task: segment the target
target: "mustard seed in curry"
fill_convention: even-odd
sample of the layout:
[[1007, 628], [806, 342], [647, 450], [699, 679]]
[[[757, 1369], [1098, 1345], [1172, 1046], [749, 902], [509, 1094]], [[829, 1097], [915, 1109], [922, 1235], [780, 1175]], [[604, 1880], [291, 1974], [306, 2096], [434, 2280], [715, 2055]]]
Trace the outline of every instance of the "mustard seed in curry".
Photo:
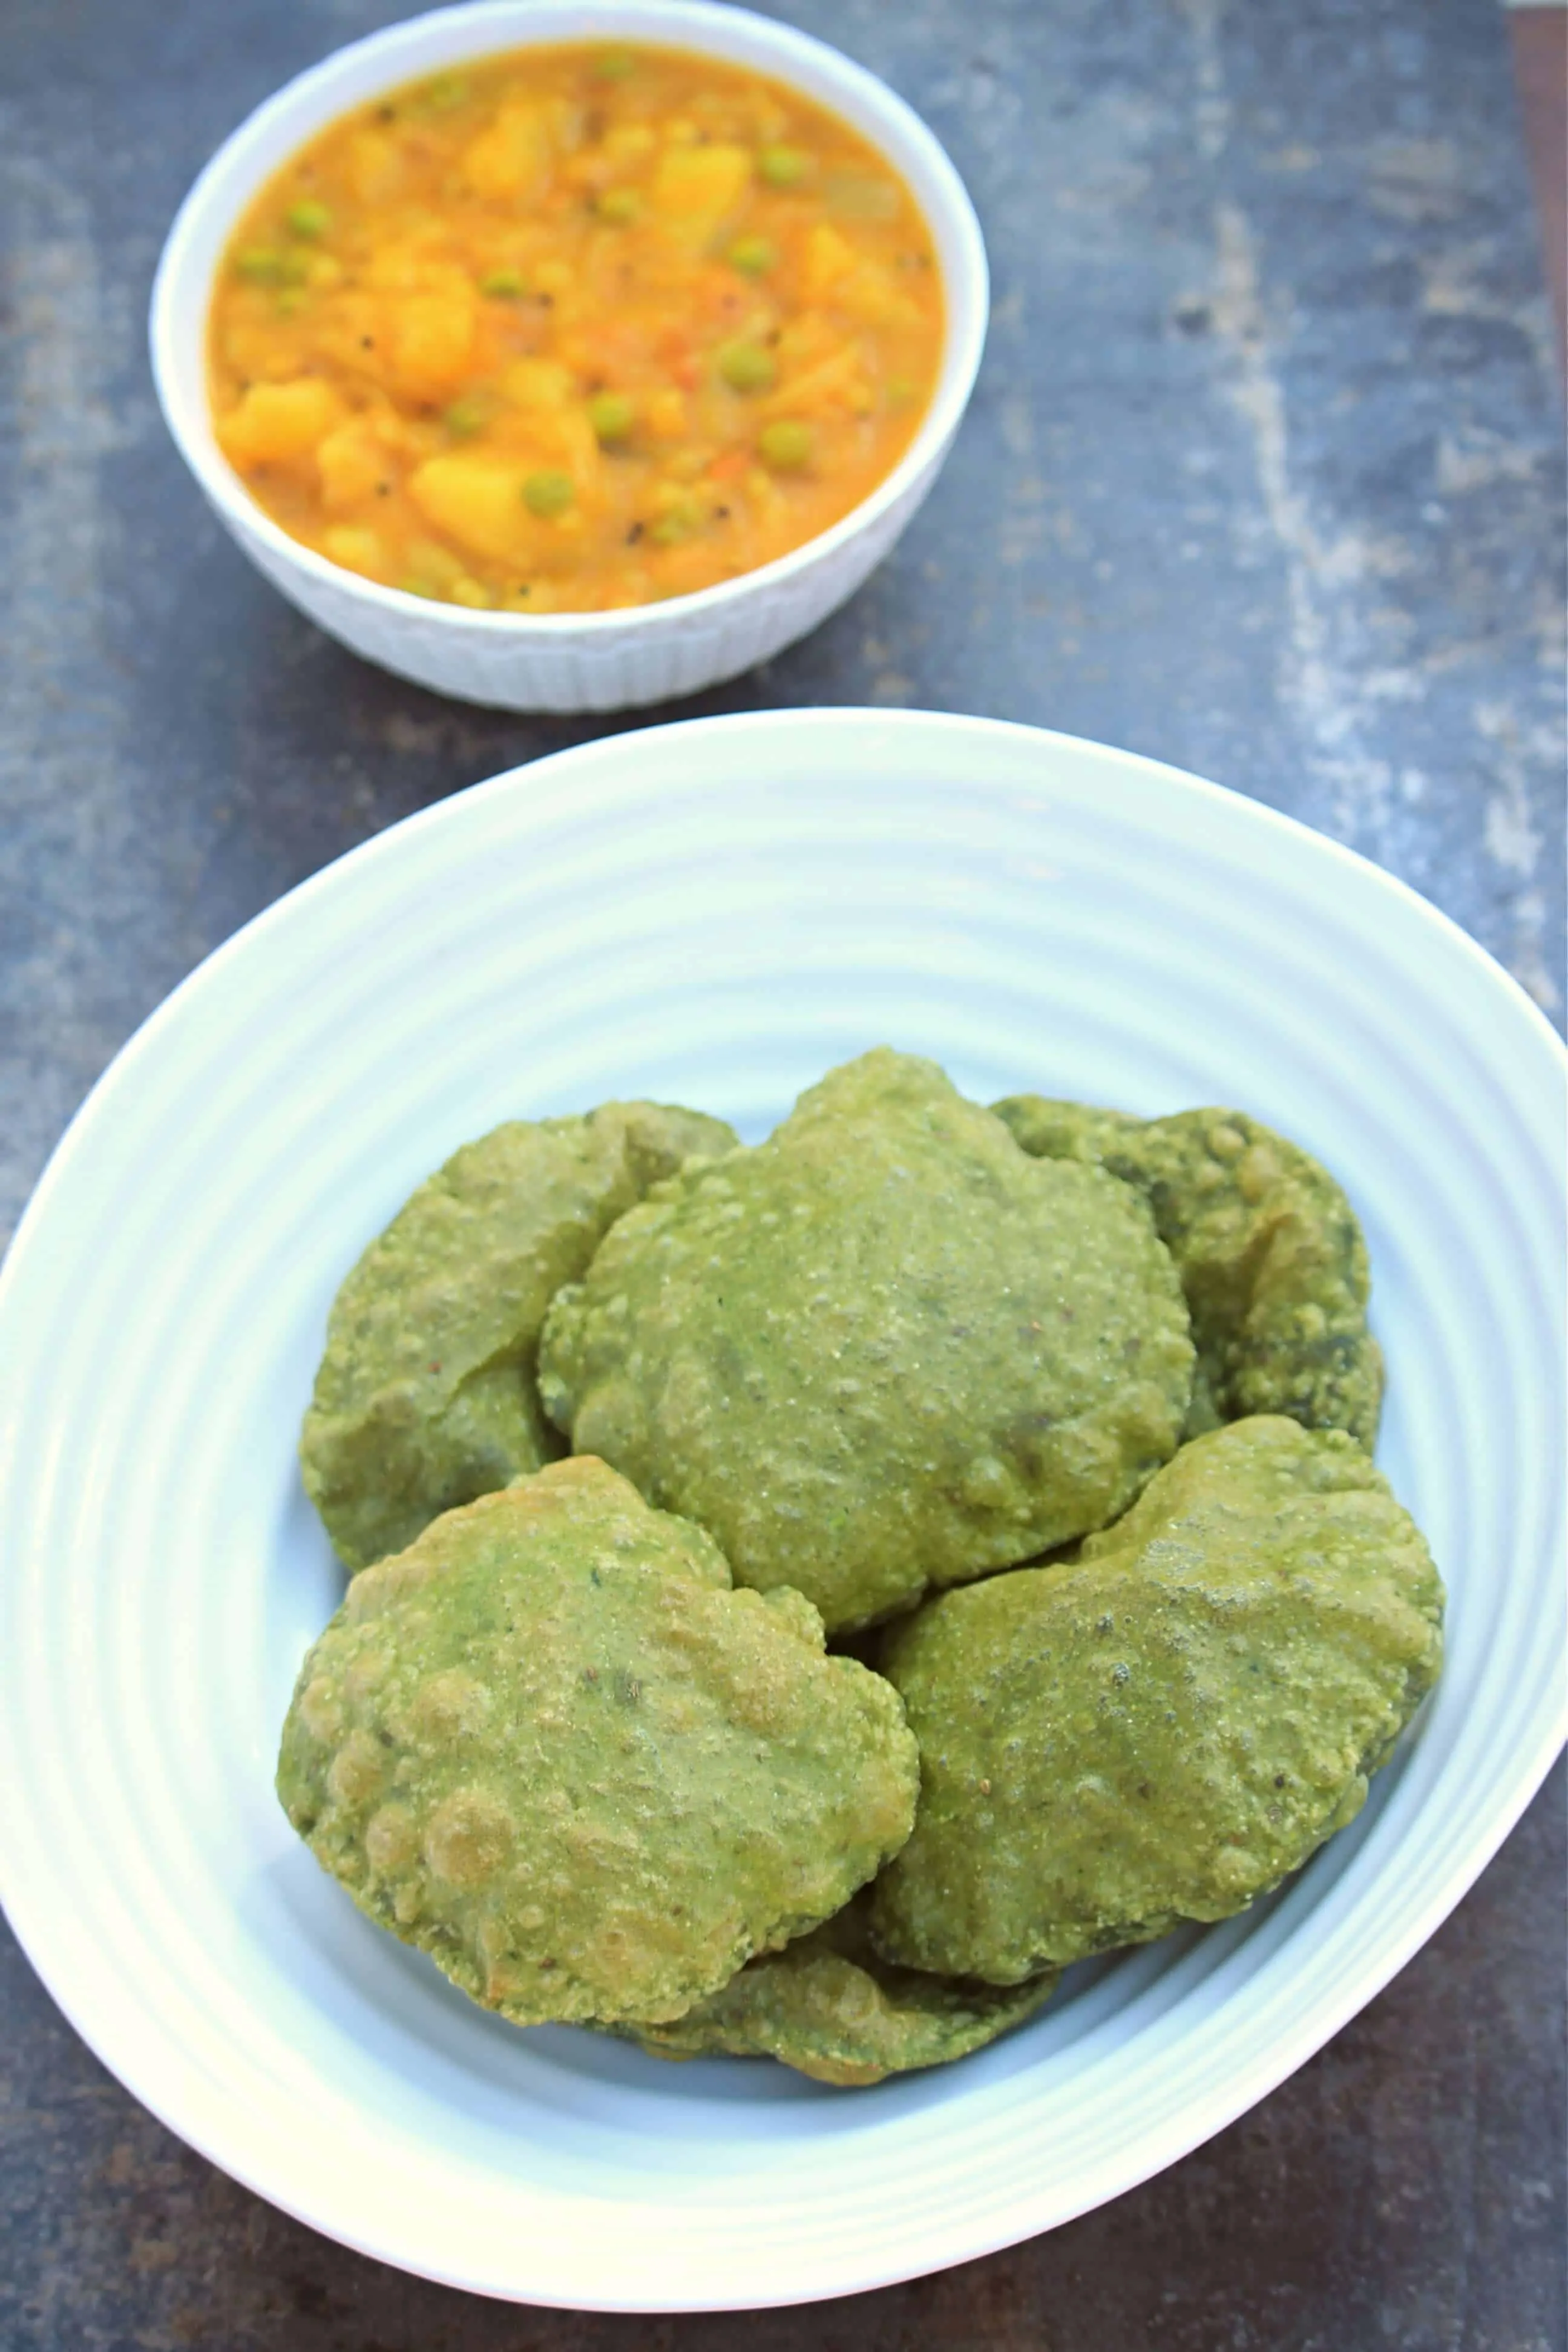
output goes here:
[[936, 380], [945, 326], [941, 284], [928, 227], [894, 167], [845, 123], [788, 87], [695, 54], [582, 45], [514, 51], [398, 90], [329, 126], [274, 178], [242, 221], [219, 271], [209, 331], [211, 392], [218, 442], [258, 503], [287, 533], [337, 563], [383, 584], [470, 607], [532, 614], [623, 608], [701, 590], [779, 558], [842, 519], [891, 471], [911, 441]]

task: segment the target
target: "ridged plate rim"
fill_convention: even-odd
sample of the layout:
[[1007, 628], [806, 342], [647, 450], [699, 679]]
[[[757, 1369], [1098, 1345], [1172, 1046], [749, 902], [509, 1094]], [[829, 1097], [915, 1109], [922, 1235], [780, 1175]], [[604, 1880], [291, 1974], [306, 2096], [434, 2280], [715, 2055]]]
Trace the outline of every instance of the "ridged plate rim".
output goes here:
[[[1468, 1070], [1458, 1098], [1488, 1101], [1533, 1143], [1506, 1198], [1519, 1230], [1479, 1237], [1543, 1283], [1523, 1347], [1551, 1398], [1561, 1367], [1548, 1360], [1555, 1236], [1540, 1186], [1554, 1182], [1550, 1106], [1563, 1087], [1563, 1050], [1536, 1007], [1467, 934], [1394, 877], [1278, 812], [1153, 761], [1039, 730], [945, 714], [847, 710], [743, 714], [620, 735], [560, 752], [466, 790], [365, 843], [262, 913], [198, 967], [123, 1047], [62, 1138], [0, 1269], [0, 1622], [10, 1623], [0, 1671], [0, 1766], [33, 1802], [0, 1826], [0, 1898], [40, 1975], [98, 2056], [170, 2127], [258, 2194], [359, 2250], [444, 2282], [515, 2299], [623, 2310], [729, 2308], [800, 2301], [881, 2284], [983, 2253], [1066, 2220], [1145, 2179], [1228, 2124], [1302, 2063], [1400, 1969], [1471, 1885], [1535, 1791], [1563, 1742], [1565, 1715], [1553, 1560], [1561, 1555], [1561, 1482], [1539, 1489], [1530, 1586], [1513, 1598], [1538, 1618], [1536, 1677], [1507, 1756], [1458, 1841], [1427, 1821], [1432, 1875], [1391, 1922], [1331, 1879], [1312, 1912], [1336, 1957], [1330, 1990], [1299, 2000], [1287, 1967], [1272, 1983], [1268, 2032], [1219, 2088], [1204, 2083], [1130, 2142], [1087, 2152], [1074, 2177], [997, 2188], [979, 2212], [946, 2213], [964, 2161], [1039, 2130], [1044, 2113], [1026, 2077], [956, 2072], [951, 2095], [919, 2110], [866, 2109], [863, 2139], [919, 2209], [917, 2244], [863, 2207], [831, 2216], [819, 2196], [812, 2235], [747, 2205], [745, 2185], [712, 2183], [691, 2237], [692, 2201], [633, 2190], [607, 2200], [620, 2225], [636, 2210], [670, 2252], [644, 2245], [646, 2284], [585, 2252], [604, 2221], [605, 2201], [564, 2195], [532, 2212], [555, 2242], [455, 2248], [414, 2197], [365, 2201], [330, 2138], [355, 2136], [329, 2084], [320, 2086], [324, 2145], [305, 2160], [271, 2120], [215, 2095], [170, 2017], [156, 2045], [138, 2043], [138, 2013], [103, 1998], [87, 1916], [28, 1837], [32, 1808], [79, 1802], [58, 1757], [20, 1748], [16, 1727], [29, 1704], [27, 1627], [16, 1620], [31, 1563], [19, 1550], [54, 1469], [47, 1452], [19, 1459], [30, 1384], [48, 1378], [37, 1308], [66, 1279], [50, 1257], [76, 1214], [68, 1194], [90, 1188], [149, 1087], [181, 1088], [179, 1061], [240, 983], [270, 974], [286, 995], [317, 968], [343, 972], [362, 893], [479, 868], [501, 845], [555, 840], [538, 886], [564, 898], [602, 826], [668, 807], [653, 778], [683, 774], [721, 842], [756, 803], [787, 845], [789, 803], [723, 772], [749, 759], [780, 795], [837, 760], [850, 777], [839, 817], [804, 819], [807, 847], [896, 839], [897, 814], [876, 790], [877, 761], [933, 761], [947, 773], [951, 821], [974, 824], [1009, 790], [985, 772], [1038, 771], [1044, 808], [1109, 845], [1100, 866], [1085, 845], [1083, 874], [1109, 871], [1115, 842], [1164, 841], [1170, 870], [1145, 886], [1203, 904], [1218, 872], [1255, 877], [1259, 906], [1231, 918], [1261, 938], [1288, 869], [1331, 940], [1348, 937], [1448, 1011], [1437, 1045]], [[1289, 1951], [1304, 1913], [1297, 1885], [1270, 1909], [1187, 1947], [1130, 1965], [1142, 1999], [1193, 2013], [1213, 1973]], [[1394, 1803], [1430, 1814], [1443, 1764], [1419, 1725]], [[192, 1134], [201, 1132], [203, 1055], [220, 1104], [221, 1035], [206, 1038], [183, 1080]], [[1081, 2063], [1091, 2064], [1117, 2021], [1088, 2001]], [[643, 857], [645, 890], [679, 850], [678, 838]], [[523, 2221], [515, 2189], [497, 2181], [496, 2211]], [[1354, 1003], [1353, 974], [1333, 976], [1341, 1009]], [[936, 925], [930, 971], [946, 951]]]

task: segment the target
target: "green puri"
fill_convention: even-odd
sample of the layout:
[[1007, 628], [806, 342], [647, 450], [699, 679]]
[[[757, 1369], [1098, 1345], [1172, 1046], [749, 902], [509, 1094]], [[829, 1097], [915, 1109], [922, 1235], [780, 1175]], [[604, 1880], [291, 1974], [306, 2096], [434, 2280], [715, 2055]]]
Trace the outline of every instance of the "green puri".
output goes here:
[[472, 1999], [517, 2022], [669, 2021], [728, 1981], [753, 1955], [781, 1945], [838, 1911], [908, 1835], [917, 1789], [917, 1754], [893, 1687], [855, 1661], [825, 1655], [821, 1619], [799, 1593], [734, 1591], [723, 1558], [703, 1531], [654, 1510], [602, 1463], [579, 1456], [442, 1517], [408, 1549], [364, 1570], [302, 1666], [283, 1733], [277, 1790], [291, 1823], [369, 1916], [427, 1954]]
[[916, 1829], [874, 1890], [872, 1928], [883, 1955], [905, 1965], [1016, 1984], [1041, 1969], [1163, 1935], [1179, 1921], [1222, 1919], [1277, 1884], [1360, 1810], [1369, 1780], [1439, 1671], [1443, 1590], [1424, 1540], [1362, 1448], [1351, 1437], [1271, 1415], [1235, 1423], [1187, 1444], [1116, 1526], [1086, 1540], [1076, 1561], [1018, 1570], [933, 1601], [888, 1634], [882, 1668], [903, 1696], [923, 1759]]
[[1383, 1386], [1382, 1355], [1365, 1320], [1371, 1277], [1364, 1241], [1343, 1191], [1318, 1160], [1259, 1122], [1233, 1109], [1199, 1109], [1145, 1122], [1120, 1113], [1027, 1095], [1009, 1098], [993, 1107], [1026, 1151], [1047, 1159], [1102, 1166], [1144, 1194], [1181, 1277], [1198, 1358], [1186, 1436], [1247, 1414], [1283, 1412], [1311, 1427], [1344, 1429], [1370, 1450], [1376, 1437]]
[[581, 1281], [559, 1293], [547, 1317], [538, 1369], [546, 1407], [574, 1444], [620, 1467], [650, 1499], [709, 1528], [742, 1584], [799, 1586], [837, 1632], [910, 1606], [925, 1591], [1019, 1561], [1113, 1520], [1175, 1448], [1190, 1396], [1193, 1354], [1179, 1284], [1141, 1197], [1098, 1169], [1030, 1159], [992, 1115], [962, 1099], [936, 1065], [881, 1049], [829, 1074], [763, 1146], [689, 1166], [613, 1226]]
[[534, 1380], [538, 1335], [551, 1295], [583, 1271], [609, 1224], [692, 1154], [726, 1152], [737, 1140], [725, 1122], [677, 1108], [612, 1103], [583, 1117], [506, 1124], [461, 1149], [417, 1191], [353, 1267], [338, 1292], [299, 1447], [304, 1481], [342, 1561], [353, 1570], [411, 1542], [434, 1517], [552, 1459], [563, 1450], [540, 1405]]
[[862, 1892], [834, 1917], [779, 1951], [752, 1960], [730, 1983], [669, 2024], [642, 2029], [637, 2036], [651, 2053], [675, 2059], [708, 2054], [771, 2057], [819, 2081], [847, 2087], [868, 2086], [893, 2074], [949, 2063], [994, 2041], [1040, 2009], [1056, 1988], [1056, 1972], [1049, 1971], [1019, 1987], [990, 1986], [893, 1966], [881, 1959], [870, 1940], [868, 1896]]

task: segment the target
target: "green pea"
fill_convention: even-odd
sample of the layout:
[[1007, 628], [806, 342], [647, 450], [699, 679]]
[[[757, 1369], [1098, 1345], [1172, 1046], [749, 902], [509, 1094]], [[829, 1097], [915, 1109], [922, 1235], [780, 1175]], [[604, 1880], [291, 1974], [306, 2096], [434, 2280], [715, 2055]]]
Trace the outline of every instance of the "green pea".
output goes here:
[[308, 281], [311, 267], [311, 257], [303, 253], [296, 251], [285, 251], [278, 256], [277, 276], [282, 284], [298, 287]]
[[721, 346], [716, 354], [717, 370], [724, 382], [738, 393], [757, 393], [770, 388], [776, 380], [777, 369], [774, 359], [765, 347], [755, 342], [737, 340]]
[[424, 102], [434, 111], [443, 112], [453, 110], [466, 102], [470, 93], [470, 85], [466, 78], [459, 75], [444, 75], [428, 84], [423, 93]]
[[234, 266], [236, 275], [248, 283], [263, 285], [278, 283], [282, 277], [282, 257], [276, 251], [264, 247], [250, 247], [236, 255]]
[[491, 270], [481, 277], [478, 282], [481, 293], [489, 298], [505, 299], [520, 297], [525, 292], [525, 282], [522, 275], [516, 268], [503, 267]]
[[637, 191], [630, 188], [615, 188], [604, 192], [597, 199], [595, 208], [597, 217], [608, 224], [617, 226], [629, 226], [638, 218], [642, 210], [642, 200]]
[[801, 149], [786, 144], [771, 144], [760, 150], [758, 159], [758, 173], [765, 184], [776, 189], [795, 186], [803, 179], [810, 166], [810, 158]]
[[289, 208], [287, 216], [287, 226], [295, 236], [309, 240], [319, 239], [330, 229], [332, 217], [329, 208], [319, 200], [306, 199], [297, 203]]
[[603, 50], [594, 61], [593, 71], [598, 79], [615, 81], [626, 79], [635, 70], [637, 61], [634, 53], [624, 47]]
[[571, 476], [562, 469], [548, 468], [531, 473], [523, 483], [522, 497], [530, 512], [542, 519], [554, 519], [562, 515], [574, 504], [575, 488]]
[[479, 402], [468, 397], [460, 397], [444, 411], [444, 421], [449, 432], [458, 438], [471, 437], [482, 429], [486, 420], [485, 410]]
[[798, 420], [778, 419], [767, 425], [758, 436], [758, 447], [763, 461], [773, 470], [797, 470], [810, 462], [813, 448], [813, 437], [810, 426]]
[[682, 499], [650, 527], [649, 537], [660, 546], [677, 545], [692, 537], [704, 520], [702, 509], [695, 500], [688, 497]]
[[589, 421], [601, 444], [612, 444], [623, 441], [632, 432], [635, 415], [634, 404], [627, 395], [612, 392], [603, 392], [590, 398], [587, 410]]
[[769, 240], [760, 236], [751, 236], [738, 239], [729, 249], [727, 257], [732, 267], [747, 276], [761, 276], [770, 271], [777, 263], [777, 250]]

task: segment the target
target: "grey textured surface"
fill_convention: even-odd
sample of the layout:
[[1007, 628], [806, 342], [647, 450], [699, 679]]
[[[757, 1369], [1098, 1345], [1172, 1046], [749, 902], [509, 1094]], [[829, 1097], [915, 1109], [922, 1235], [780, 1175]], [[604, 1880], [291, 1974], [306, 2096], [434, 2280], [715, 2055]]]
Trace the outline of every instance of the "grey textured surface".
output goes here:
[[[1501, 22], [1487, 0], [794, 0], [775, 12], [833, 37], [903, 89], [946, 139], [977, 198], [995, 266], [996, 322], [977, 404], [947, 474], [895, 558], [841, 616], [764, 672], [683, 709], [873, 700], [971, 709], [1060, 726], [1182, 762], [1298, 814], [1399, 873], [1459, 919], [1562, 1018], [1561, 415]], [[462, 783], [596, 730], [451, 707], [362, 667], [298, 619], [220, 538], [163, 438], [143, 361], [142, 314], [159, 243], [181, 193], [211, 147], [273, 85], [329, 47], [400, 12], [359, 0], [8, 0], [0, 95], [0, 498], [7, 554], [0, 596], [0, 1238], [81, 1096], [143, 1014], [231, 929], [344, 847]], [[1559, 2352], [1564, 2344], [1563, 1800], [1555, 1779], [1467, 1902], [1395, 1986], [1263, 2107], [1175, 2169], [1095, 2217], [969, 2269], [849, 2304], [754, 2319], [615, 2321], [503, 2309], [408, 2280], [319, 2241], [210, 2171], [104, 2077], [9, 1945], [0, 1969], [0, 2347], [65, 2352], [204, 2346], [233, 2352], [711, 2352], [983, 2345], [997, 2351]]]

